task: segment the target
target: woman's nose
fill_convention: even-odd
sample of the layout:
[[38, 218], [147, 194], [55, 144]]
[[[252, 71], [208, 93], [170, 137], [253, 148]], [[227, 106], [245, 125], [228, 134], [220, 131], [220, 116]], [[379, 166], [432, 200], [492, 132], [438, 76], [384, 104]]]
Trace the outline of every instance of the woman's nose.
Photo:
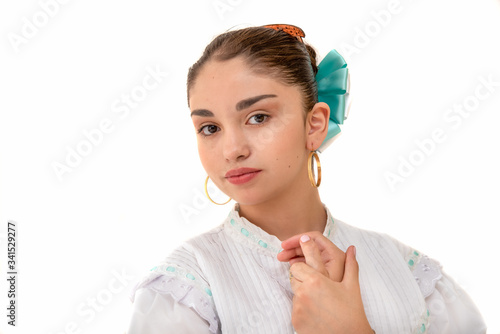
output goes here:
[[249, 144], [247, 139], [244, 133], [239, 129], [234, 129], [232, 130], [226, 130], [224, 134], [223, 143], [223, 154], [225, 159], [229, 161], [236, 161], [243, 160], [249, 156], [250, 152]]

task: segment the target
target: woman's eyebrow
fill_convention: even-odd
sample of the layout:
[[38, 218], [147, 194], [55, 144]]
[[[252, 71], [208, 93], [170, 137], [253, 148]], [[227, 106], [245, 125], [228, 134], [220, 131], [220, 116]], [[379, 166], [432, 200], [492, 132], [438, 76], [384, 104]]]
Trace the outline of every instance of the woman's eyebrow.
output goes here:
[[277, 97], [277, 95], [273, 94], [263, 94], [265, 95], [261, 95], [242, 100], [236, 104], [236, 110], [239, 111], [243, 110], [249, 107], [259, 101], [263, 99], [268, 98]]
[[[277, 95], [273, 94], [263, 94], [265, 95], [261, 95], [249, 98], [242, 100], [236, 104], [236, 110], [239, 111], [243, 110], [251, 106], [259, 101], [263, 99], [277, 97]], [[196, 109], [191, 112], [191, 117], [195, 116], [208, 117], [214, 117], [214, 113], [209, 110], [205, 109]]]
[[195, 116], [208, 117], [212, 117], [215, 115], [212, 112], [206, 109], [197, 109], [191, 112], [191, 117], [195, 115]]

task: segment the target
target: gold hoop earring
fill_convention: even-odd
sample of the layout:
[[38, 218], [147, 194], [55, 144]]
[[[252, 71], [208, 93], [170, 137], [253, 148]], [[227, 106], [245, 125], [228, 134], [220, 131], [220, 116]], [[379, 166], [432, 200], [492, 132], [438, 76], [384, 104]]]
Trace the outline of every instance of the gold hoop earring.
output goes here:
[[[311, 183], [312, 186], [316, 188], [321, 184], [321, 166], [318, 154], [317, 155], [316, 151], [311, 151], [308, 157], [308, 171], [309, 179]], [[312, 168], [313, 168], [312, 163], [312, 157], [314, 156], [316, 162], [317, 168], [317, 175], [318, 173], [317, 181], [315, 181], [314, 174]]]
[[209, 178], [209, 176], [207, 176], [204, 186], [205, 193], [208, 199], [213, 203], [217, 205], [223, 205], [228, 203], [233, 198], [228, 198], [230, 199], [223, 203], [218, 203], [212, 200], [208, 193], [208, 189], [207, 186]]

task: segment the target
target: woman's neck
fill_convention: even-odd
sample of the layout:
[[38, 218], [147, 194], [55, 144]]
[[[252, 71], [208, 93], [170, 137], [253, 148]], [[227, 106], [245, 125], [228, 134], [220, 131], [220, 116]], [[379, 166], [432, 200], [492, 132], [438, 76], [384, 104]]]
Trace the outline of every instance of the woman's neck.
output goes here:
[[309, 184], [305, 191], [300, 191], [296, 188], [295, 191], [288, 191], [283, 195], [255, 205], [246, 205], [240, 204], [240, 209], [239, 214], [268, 233], [275, 236], [281, 240], [285, 240], [294, 235], [311, 231], [319, 231], [323, 233], [326, 224], [327, 216], [325, 209], [320, 199], [318, 190]]

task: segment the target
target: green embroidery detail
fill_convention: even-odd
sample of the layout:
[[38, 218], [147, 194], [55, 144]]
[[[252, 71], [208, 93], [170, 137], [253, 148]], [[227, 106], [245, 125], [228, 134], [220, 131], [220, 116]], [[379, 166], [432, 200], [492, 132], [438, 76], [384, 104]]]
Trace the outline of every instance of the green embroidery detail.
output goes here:
[[242, 234], [248, 237], [249, 235], [249, 231], [244, 228], [242, 228], [241, 231]]

